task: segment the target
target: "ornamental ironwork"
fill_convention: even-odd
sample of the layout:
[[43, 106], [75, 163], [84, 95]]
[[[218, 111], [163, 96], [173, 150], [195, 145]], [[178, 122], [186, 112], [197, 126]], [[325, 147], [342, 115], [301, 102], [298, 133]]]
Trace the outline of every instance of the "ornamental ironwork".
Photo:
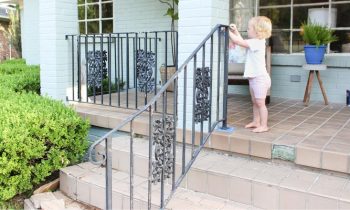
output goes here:
[[107, 78], [107, 65], [106, 67], [107, 59], [107, 52], [104, 50], [102, 54], [101, 51], [89, 51], [87, 56], [88, 74], [88, 85], [94, 87], [101, 87], [102, 80], [106, 78]]
[[139, 88], [141, 92], [150, 92], [154, 90], [155, 86], [155, 79], [152, 77], [153, 75], [155, 63], [155, 55], [156, 54], [151, 51], [147, 52], [144, 50], [137, 50], [136, 57], [136, 67], [138, 84], [138, 88]]
[[153, 145], [154, 149], [153, 149], [152, 172], [152, 183], [156, 184], [161, 181], [162, 170], [164, 167], [164, 179], [170, 178], [174, 170], [173, 165], [174, 157], [172, 149], [174, 139], [175, 131], [175, 126], [174, 117], [170, 116], [166, 116], [164, 121], [164, 118], [156, 119], [153, 123]]
[[195, 93], [195, 102], [194, 119], [195, 123], [198, 123], [209, 120], [210, 101], [209, 94], [209, 90], [211, 83], [211, 78], [210, 71], [209, 67], [205, 67], [203, 68], [198, 68], [196, 69], [195, 88], [196, 88]]

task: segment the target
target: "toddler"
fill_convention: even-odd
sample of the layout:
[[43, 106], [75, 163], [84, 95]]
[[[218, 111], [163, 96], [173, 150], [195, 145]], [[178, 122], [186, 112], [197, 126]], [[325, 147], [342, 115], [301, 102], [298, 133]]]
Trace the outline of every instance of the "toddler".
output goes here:
[[269, 18], [261, 16], [251, 18], [248, 24], [248, 39], [243, 39], [234, 24], [230, 24], [230, 31], [229, 36], [232, 43], [248, 49], [247, 50], [245, 65], [244, 77], [248, 78], [249, 82], [249, 87], [253, 105], [253, 121], [245, 126], [245, 128], [253, 128], [253, 132], [259, 133], [268, 131], [269, 129], [267, 125], [268, 115], [268, 111], [265, 104], [265, 100], [267, 92], [271, 85], [271, 80], [266, 68], [265, 56], [266, 40], [264, 40], [271, 36], [272, 25]]

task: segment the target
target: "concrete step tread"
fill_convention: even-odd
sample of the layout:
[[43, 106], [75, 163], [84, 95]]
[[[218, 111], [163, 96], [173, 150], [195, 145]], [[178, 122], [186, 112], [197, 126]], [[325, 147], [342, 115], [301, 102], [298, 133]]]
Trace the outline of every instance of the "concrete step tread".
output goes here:
[[[350, 203], [350, 175], [322, 170], [298, 166], [283, 162], [274, 162], [270, 160], [260, 160], [239, 156], [232, 156], [224, 153], [203, 149], [197, 158], [185, 180], [188, 186], [195, 175], [203, 176], [209, 183], [219, 177], [224, 188], [240, 181], [250, 185], [265, 185], [280, 190], [284, 190], [296, 192], [312, 196], [316, 196], [333, 199], [342, 202]], [[117, 169], [127, 172], [129, 165], [129, 147], [130, 137], [125, 136], [113, 138], [112, 147], [113, 154], [118, 161], [112, 164]], [[134, 138], [135, 169], [135, 173], [142, 176], [147, 176], [146, 169], [148, 161], [148, 140], [145, 138]], [[176, 162], [180, 163], [182, 154], [182, 148], [177, 147]], [[186, 153], [186, 157], [190, 157], [191, 151], [187, 144]], [[180, 168], [179, 164], [177, 164], [177, 175]], [[208, 192], [208, 187], [203, 191]], [[136, 162], [142, 160], [142, 164]], [[142, 170], [137, 168], [141, 166]]]
[[[223, 199], [213, 196], [185, 189], [178, 188], [172, 199], [167, 206], [167, 209], [223, 209], [258, 209], [251, 206]], [[99, 192], [104, 192], [105, 184], [105, 168], [99, 167], [88, 162], [61, 169], [61, 173], [68, 175], [69, 177], [77, 180], [77, 183], [90, 185], [91, 191], [95, 186], [102, 190]], [[128, 204], [129, 199], [124, 199], [129, 196], [129, 185], [130, 181], [128, 173], [123, 172], [113, 169], [113, 192], [124, 195], [123, 205], [123, 209], [128, 209], [124, 207]], [[148, 183], [147, 179], [139, 176], [134, 176], [134, 196], [136, 200], [143, 202], [143, 206], [144, 208], [147, 201], [148, 189]], [[160, 190], [160, 185], [159, 183], [155, 185], [152, 184], [152, 204], [154, 207], [159, 206]], [[171, 187], [169, 184], [165, 184], [165, 197], [169, 194]], [[104, 200], [104, 194], [99, 196]], [[118, 202], [118, 199], [117, 199], [112, 202]], [[79, 201], [79, 194], [78, 199]]]

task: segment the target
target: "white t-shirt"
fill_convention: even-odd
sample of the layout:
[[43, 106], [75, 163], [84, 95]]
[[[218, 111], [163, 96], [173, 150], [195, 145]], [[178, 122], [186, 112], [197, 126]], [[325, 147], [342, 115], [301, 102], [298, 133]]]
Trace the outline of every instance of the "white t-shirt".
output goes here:
[[265, 55], [265, 51], [266, 45], [265, 47], [266, 42], [265, 39], [248, 39], [246, 41], [248, 45], [247, 55], [245, 65], [244, 77], [251, 78], [263, 75], [268, 75], [266, 68]]

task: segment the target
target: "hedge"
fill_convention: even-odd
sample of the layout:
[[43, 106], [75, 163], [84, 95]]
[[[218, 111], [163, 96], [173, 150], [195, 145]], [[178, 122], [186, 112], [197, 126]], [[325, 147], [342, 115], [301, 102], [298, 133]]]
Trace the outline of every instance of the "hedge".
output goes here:
[[[87, 137], [89, 126], [88, 122], [81, 119], [75, 111], [62, 103], [36, 94], [40, 88], [39, 83], [39, 72], [38, 67], [27, 66], [22, 63], [11, 62], [0, 64], [0, 175], [0, 201], [4, 201], [10, 199], [17, 194], [30, 190], [36, 185], [43, 181], [55, 171], [65, 166], [79, 162], [85, 153], [88, 145]], [[15, 65], [7, 69], [3, 66]]]

